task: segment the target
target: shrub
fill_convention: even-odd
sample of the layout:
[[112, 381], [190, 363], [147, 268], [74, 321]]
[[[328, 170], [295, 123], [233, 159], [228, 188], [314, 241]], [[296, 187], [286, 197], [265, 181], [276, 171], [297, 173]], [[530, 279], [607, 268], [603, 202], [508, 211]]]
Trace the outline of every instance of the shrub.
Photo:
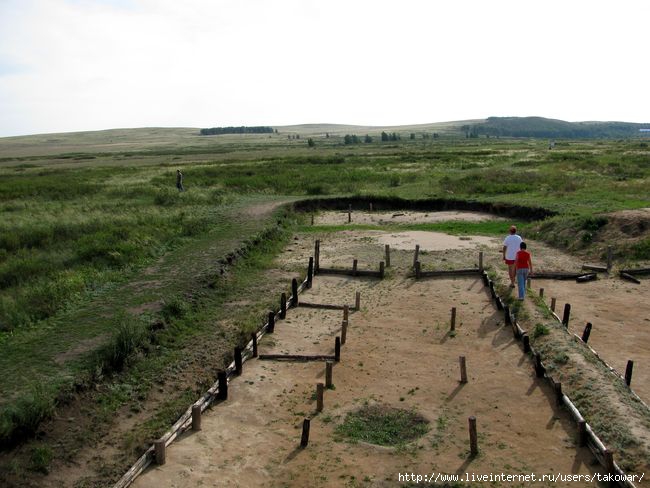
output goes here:
[[121, 371], [126, 365], [131, 357], [144, 345], [147, 336], [143, 324], [131, 317], [122, 316], [120, 319], [114, 335], [111, 341], [99, 353], [99, 360], [102, 371], [106, 373]]

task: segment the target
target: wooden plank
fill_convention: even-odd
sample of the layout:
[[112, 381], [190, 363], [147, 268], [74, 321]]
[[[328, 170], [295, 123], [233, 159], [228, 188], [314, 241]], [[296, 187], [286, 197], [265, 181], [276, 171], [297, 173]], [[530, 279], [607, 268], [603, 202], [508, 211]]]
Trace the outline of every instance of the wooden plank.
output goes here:
[[335, 357], [331, 355], [302, 355], [280, 354], [260, 354], [258, 357], [259, 360], [268, 360], [291, 361], [333, 361]]
[[309, 308], [319, 309], [336, 310], [342, 310], [344, 309], [346, 305], [323, 304], [314, 303], [306, 302], [299, 302], [298, 306], [300, 307]]
[[464, 275], [468, 275], [481, 274], [477, 267], [470, 269], [448, 270], [426, 271], [420, 271], [419, 277], [434, 277], [445, 276]]
[[595, 273], [587, 273], [589, 274], [584, 274], [576, 278], [576, 282], [580, 283], [590, 281], [597, 280], [597, 274]]
[[382, 278], [380, 271], [362, 270], [352, 270], [332, 268], [320, 268], [319, 274], [326, 274], [347, 276], [370, 277], [375, 277]]
[[640, 268], [638, 269], [629, 269], [621, 270], [622, 273], [624, 273], [632, 275], [643, 275], [650, 274], [650, 268]]
[[583, 264], [582, 267], [583, 270], [588, 270], [600, 272], [607, 272], [607, 267], [605, 266], [587, 264]]
[[620, 271], [620, 277], [626, 280], [630, 281], [634, 283], [639, 284], [641, 283], [641, 281], [632, 275], [628, 273]]
[[554, 279], [563, 280], [576, 279], [579, 277], [584, 275], [584, 273], [576, 273], [560, 272], [549, 271], [545, 272], [536, 272], [529, 276], [532, 279]]

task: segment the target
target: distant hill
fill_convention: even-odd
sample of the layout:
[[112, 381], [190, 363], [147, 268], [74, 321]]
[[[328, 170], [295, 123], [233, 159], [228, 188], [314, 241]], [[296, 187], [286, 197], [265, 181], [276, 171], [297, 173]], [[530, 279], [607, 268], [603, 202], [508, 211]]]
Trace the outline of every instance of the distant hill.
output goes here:
[[644, 124], [621, 122], [570, 122], [539, 117], [490, 117], [482, 122], [461, 127], [470, 135], [477, 136], [481, 135], [507, 137], [534, 137], [555, 139], [556, 138], [623, 138], [639, 136], [645, 134], [639, 130], [650, 128], [650, 124]]

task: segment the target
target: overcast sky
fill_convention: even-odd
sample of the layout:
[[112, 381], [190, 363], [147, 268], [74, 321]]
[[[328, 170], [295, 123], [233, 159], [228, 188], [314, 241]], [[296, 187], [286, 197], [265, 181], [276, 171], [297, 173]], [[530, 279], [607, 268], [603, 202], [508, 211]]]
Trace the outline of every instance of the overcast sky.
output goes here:
[[541, 116], [572, 121], [599, 120], [650, 122], [649, 0], [542, 0], [325, 0], [0, 0], [0, 136], [144, 126], [201, 127], [236, 125], [284, 125], [306, 123], [336, 123], [370, 125], [413, 124], [501, 116]]

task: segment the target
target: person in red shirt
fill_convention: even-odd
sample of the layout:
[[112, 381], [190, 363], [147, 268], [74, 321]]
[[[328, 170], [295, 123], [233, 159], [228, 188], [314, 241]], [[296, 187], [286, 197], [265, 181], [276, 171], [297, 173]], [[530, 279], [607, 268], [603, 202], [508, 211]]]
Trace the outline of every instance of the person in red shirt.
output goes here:
[[529, 275], [533, 272], [531, 254], [526, 250], [527, 246], [525, 242], [521, 242], [519, 251], [517, 252], [515, 260], [516, 274], [518, 289], [518, 298], [520, 301], [524, 301], [527, 280]]

